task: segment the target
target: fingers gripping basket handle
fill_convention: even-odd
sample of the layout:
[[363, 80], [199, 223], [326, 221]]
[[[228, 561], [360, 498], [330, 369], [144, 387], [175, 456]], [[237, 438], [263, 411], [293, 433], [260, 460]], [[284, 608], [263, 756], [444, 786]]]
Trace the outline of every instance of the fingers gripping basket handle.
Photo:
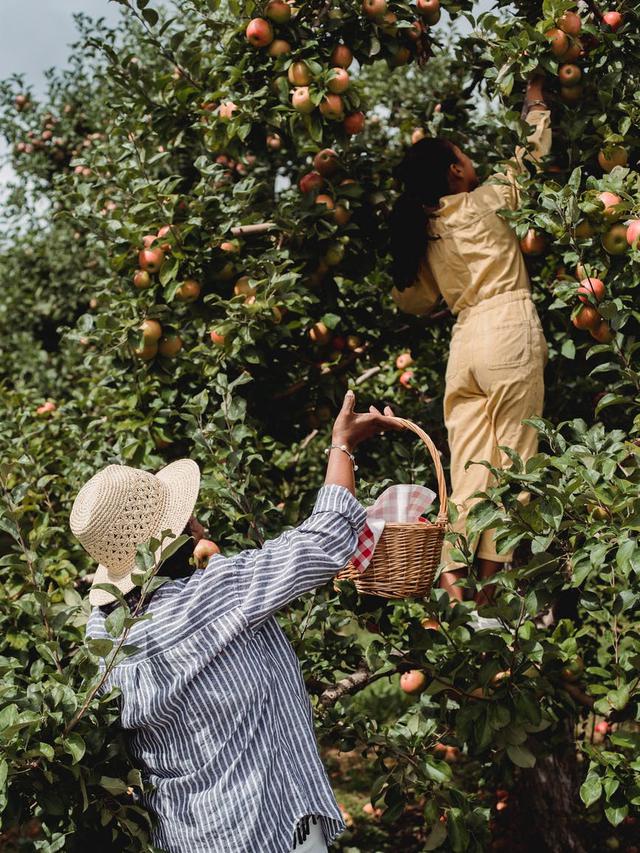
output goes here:
[[446, 524], [448, 516], [447, 512], [448, 496], [445, 476], [439, 453], [432, 440], [423, 429], [411, 421], [400, 417], [395, 417], [394, 420], [403, 426], [403, 428], [413, 431], [422, 441], [431, 455], [435, 468], [438, 486], [438, 499], [439, 503], [438, 510], [437, 523], [442, 524]]

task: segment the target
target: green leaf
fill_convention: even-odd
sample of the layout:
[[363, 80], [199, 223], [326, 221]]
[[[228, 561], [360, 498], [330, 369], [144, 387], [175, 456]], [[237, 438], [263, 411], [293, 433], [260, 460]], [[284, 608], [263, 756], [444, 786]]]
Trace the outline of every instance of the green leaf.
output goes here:
[[587, 778], [580, 788], [580, 797], [587, 808], [599, 800], [602, 794], [602, 784], [600, 778], [595, 776]]
[[525, 746], [509, 744], [506, 748], [506, 752], [513, 763], [518, 766], [524, 768], [530, 768], [536, 765], [536, 759], [533, 753]]
[[427, 837], [424, 844], [424, 851], [432, 851], [439, 848], [447, 838], [447, 831], [446, 824], [438, 822], [434, 826]]
[[65, 751], [71, 755], [73, 760], [73, 764], [78, 763], [84, 755], [86, 750], [86, 746], [82, 737], [76, 733], [72, 732], [71, 734], [64, 738], [63, 742]]
[[105, 620], [105, 628], [110, 635], [117, 639], [121, 634], [123, 630], [127, 611], [124, 606], [120, 606], [109, 614]]
[[100, 776], [99, 785], [113, 795], [118, 796], [126, 793], [129, 786], [125, 781], [117, 778], [106, 776]]

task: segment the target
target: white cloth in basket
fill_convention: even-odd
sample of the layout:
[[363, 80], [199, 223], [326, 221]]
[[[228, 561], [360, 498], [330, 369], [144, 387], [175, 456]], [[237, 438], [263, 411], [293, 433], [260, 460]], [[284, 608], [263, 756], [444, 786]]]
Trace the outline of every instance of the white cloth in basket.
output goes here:
[[360, 536], [355, 554], [351, 561], [354, 567], [359, 571], [364, 571], [371, 561], [376, 546], [387, 522], [414, 523], [418, 522], [419, 518], [434, 501], [436, 494], [430, 489], [422, 486], [405, 484], [392, 486], [385, 490], [367, 510], [366, 523]]

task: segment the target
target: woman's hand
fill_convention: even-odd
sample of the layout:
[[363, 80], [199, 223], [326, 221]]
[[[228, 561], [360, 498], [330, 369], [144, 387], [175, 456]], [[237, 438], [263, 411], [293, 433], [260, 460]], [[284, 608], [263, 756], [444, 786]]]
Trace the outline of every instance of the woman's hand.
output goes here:
[[371, 405], [368, 413], [358, 413], [354, 412], [356, 399], [353, 391], [347, 391], [342, 408], [334, 424], [332, 436], [332, 443], [340, 445], [346, 445], [351, 452], [363, 441], [387, 430], [398, 430], [404, 427], [396, 421], [392, 410], [389, 406], [385, 407], [384, 414]]

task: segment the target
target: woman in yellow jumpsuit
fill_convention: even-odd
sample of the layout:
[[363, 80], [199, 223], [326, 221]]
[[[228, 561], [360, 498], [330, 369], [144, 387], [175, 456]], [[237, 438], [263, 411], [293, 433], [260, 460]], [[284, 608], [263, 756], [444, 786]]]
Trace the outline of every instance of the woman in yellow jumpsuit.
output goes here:
[[[525, 461], [537, 452], [537, 432], [522, 423], [523, 419], [542, 415], [547, 347], [530, 291], [530, 283], [517, 236], [498, 211], [517, 208], [519, 201], [518, 176], [526, 173], [525, 158], [538, 161], [549, 153], [551, 143], [550, 114], [543, 97], [543, 79], [536, 76], [529, 81], [523, 114], [533, 129], [526, 149], [520, 147], [505, 171], [480, 186], [471, 160], [448, 139], [424, 139], [411, 146], [397, 172], [405, 188], [396, 205], [392, 219], [393, 298], [403, 312], [426, 316], [443, 296], [455, 318], [446, 373], [444, 412], [451, 454], [452, 500], [460, 512], [452, 530], [464, 534], [472, 495], [491, 486], [490, 473], [484, 465], [466, 463], [485, 460], [506, 468], [510, 462], [499, 446], [512, 447]], [[479, 579], [487, 581], [514, 555], [497, 553], [493, 531], [485, 531], [471, 546], [475, 553]], [[441, 583], [453, 598], [462, 600], [463, 591], [456, 584], [464, 569], [450, 558], [445, 545]], [[476, 600], [479, 606], [487, 602], [487, 586]]]

